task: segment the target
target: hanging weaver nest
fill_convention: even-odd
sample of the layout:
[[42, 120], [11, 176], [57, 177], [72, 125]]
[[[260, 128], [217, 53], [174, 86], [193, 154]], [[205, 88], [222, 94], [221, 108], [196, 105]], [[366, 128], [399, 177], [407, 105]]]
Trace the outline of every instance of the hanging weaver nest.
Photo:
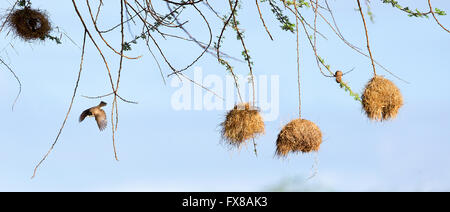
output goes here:
[[366, 114], [370, 119], [380, 121], [391, 119], [396, 117], [398, 113], [399, 108], [403, 105], [403, 99], [399, 89], [389, 80], [381, 76], [376, 76], [370, 80], [366, 86], [364, 92], [362, 96], [362, 102], [363, 108]]
[[285, 125], [281, 131], [278, 136], [276, 154], [281, 157], [285, 157], [289, 152], [298, 153], [296, 152], [308, 153], [314, 151], [318, 151], [322, 142], [322, 135], [321, 131], [317, 125], [312, 122], [308, 120], [302, 119], [296, 119]]
[[32, 9], [28, 7], [24, 7], [26, 8], [16, 10], [9, 16], [7, 20], [8, 24], [13, 30], [17, 36], [21, 37], [23, 40], [28, 41], [39, 39], [44, 39], [47, 34], [51, 31], [51, 26], [47, 16], [45, 12], [38, 10]]
[[236, 105], [232, 110], [227, 113], [225, 121], [221, 124], [222, 130], [221, 134], [223, 139], [230, 145], [239, 147], [243, 143], [247, 140], [252, 139], [259, 135], [265, 133], [265, 128], [264, 124], [263, 119], [258, 110], [251, 107], [249, 103]]

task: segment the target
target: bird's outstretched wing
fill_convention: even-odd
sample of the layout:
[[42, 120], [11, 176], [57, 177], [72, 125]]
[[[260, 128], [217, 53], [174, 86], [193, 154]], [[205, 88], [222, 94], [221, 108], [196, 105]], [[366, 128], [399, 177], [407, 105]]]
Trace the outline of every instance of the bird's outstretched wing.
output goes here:
[[100, 109], [98, 110], [100, 111], [96, 112], [95, 117], [97, 124], [100, 130], [101, 131], [102, 131], [106, 128], [107, 124], [106, 114], [104, 110]]
[[90, 109], [85, 109], [87, 110], [83, 111], [79, 118], [79, 122], [82, 122], [87, 116], [92, 115], [92, 112], [91, 114]]

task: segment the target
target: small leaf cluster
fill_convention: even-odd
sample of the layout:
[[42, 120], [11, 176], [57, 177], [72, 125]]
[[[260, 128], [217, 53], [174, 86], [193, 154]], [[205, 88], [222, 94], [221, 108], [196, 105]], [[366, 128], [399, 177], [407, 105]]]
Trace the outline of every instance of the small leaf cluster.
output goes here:
[[359, 94], [353, 92], [349, 86], [344, 82], [340, 82], [340, 86], [342, 89], [343, 87], [345, 91], [350, 93], [348, 94], [353, 97], [355, 97], [353, 98], [357, 101], [362, 102], [361, 98], [360, 98]]
[[[296, 4], [296, 6], [302, 8], [303, 6], [308, 7], [310, 7], [310, 4], [304, 0], [300, 0], [296, 1], [297, 6]], [[294, 1], [286, 1], [286, 4], [289, 6], [294, 5]]]
[[17, 4], [19, 5], [17, 6], [24, 7], [30, 7], [31, 5], [31, 1], [29, 0], [19, 0]]
[[[295, 31], [295, 24], [290, 22], [289, 17], [286, 15], [284, 15], [282, 9], [278, 6], [274, 0], [261, 0], [261, 2], [268, 2], [271, 7], [271, 10], [274, 15], [275, 15], [277, 20], [282, 24], [281, 27], [283, 30], [292, 32], [293, 34]], [[302, 0], [301, 2], [303, 2]]]
[[145, 33], [143, 33], [139, 36], [134, 36], [136, 37], [132, 40], [128, 42], [124, 42], [122, 45], [123, 50], [126, 51], [130, 51], [132, 50], [131, 45], [133, 44], [137, 44], [137, 40], [141, 39], [145, 39], [146, 37]]
[[61, 39], [55, 36], [53, 36], [48, 34], [46, 35], [45, 36], [40, 38], [42, 41], [46, 39], [49, 39], [56, 42], [56, 44], [62, 44]]
[[[400, 5], [397, 1], [393, 0], [383, 0], [383, 3], [390, 4], [394, 7], [398, 8], [398, 9], [403, 11], [407, 13], [409, 17], [427, 17], [428, 19], [428, 14], [432, 13], [430, 12], [422, 12], [417, 9], [413, 10], [415, 11], [412, 10], [408, 7], [404, 7]], [[435, 14], [440, 15], [446, 15], [445, 11], [443, 11], [437, 8], [435, 8]]]

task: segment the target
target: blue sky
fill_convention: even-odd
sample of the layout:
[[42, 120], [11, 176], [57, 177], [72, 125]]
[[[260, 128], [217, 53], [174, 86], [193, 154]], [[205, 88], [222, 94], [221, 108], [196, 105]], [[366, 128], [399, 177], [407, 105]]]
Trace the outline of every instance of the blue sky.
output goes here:
[[[78, 116], [86, 108], [98, 104], [98, 100], [84, 99], [81, 95], [95, 96], [109, 93], [111, 89], [103, 63], [92, 44], [88, 42], [83, 73], [77, 98], [60, 140], [34, 180], [30, 180], [34, 167], [51, 145], [63, 120], [70, 101], [79, 66], [80, 49], [65, 38], [61, 46], [50, 42], [25, 43], [2, 31], [1, 48], [6, 47], [1, 55], [14, 69], [22, 81], [22, 94], [13, 113], [10, 108], [18, 89], [15, 79], [2, 67], [0, 71], [0, 162], [0, 191], [263, 191], [286, 179], [294, 178], [298, 181], [294, 188], [315, 190], [321, 188], [340, 191], [440, 191], [450, 189], [450, 130], [450, 99], [448, 78], [450, 42], [449, 35], [430, 18], [411, 18], [388, 5], [372, 1], [375, 23], [368, 23], [372, 51], [375, 58], [391, 71], [410, 82], [406, 84], [378, 68], [378, 73], [390, 79], [401, 89], [405, 104], [396, 120], [382, 123], [372, 122], [365, 117], [360, 105], [345, 93], [332, 79], [323, 77], [318, 70], [307, 40], [301, 38], [302, 116], [316, 123], [324, 134], [324, 141], [318, 154], [317, 175], [307, 182], [316, 155], [292, 155], [286, 160], [277, 159], [274, 155], [276, 138], [283, 125], [297, 117], [298, 100], [297, 95], [295, 35], [281, 30], [267, 6], [262, 4], [267, 24], [276, 41], [270, 41], [261, 24], [254, 3], [246, 1], [240, 13], [241, 28], [245, 29], [246, 41], [255, 65], [255, 75], [280, 75], [280, 116], [276, 121], [266, 122], [266, 134], [257, 139], [259, 155], [256, 159], [251, 144], [239, 151], [231, 150], [221, 144], [219, 124], [227, 111], [174, 111], [171, 106], [171, 95], [177, 90], [162, 82], [156, 63], [144, 47], [135, 47], [129, 55], [144, 55], [140, 60], [125, 60], [119, 92], [122, 96], [140, 103], [136, 105], [119, 103], [120, 117], [117, 145], [120, 162], [114, 161], [110, 126], [100, 134], [92, 119], [79, 125]], [[345, 47], [323, 23], [318, 22], [328, 39], [318, 39], [318, 51], [334, 69], [355, 70], [343, 78], [359, 94], [372, 75], [370, 60]], [[33, 5], [49, 12], [52, 22], [63, 30], [80, 46], [83, 32], [70, 1], [33, 1]], [[363, 48], [366, 43], [361, 20], [355, 2], [340, 4], [336, 1], [330, 1], [341, 30], [347, 40]], [[175, 67], [182, 67], [202, 51], [193, 44], [170, 39], [165, 41], [158, 38]], [[211, 56], [205, 56], [195, 65], [202, 68], [205, 74], [225, 75], [225, 69]], [[100, 22], [105, 29], [119, 21], [117, 6], [107, 4]], [[199, 40], [207, 41], [209, 36], [198, 17], [186, 25]], [[222, 50], [239, 58], [242, 51], [234, 35], [229, 33]], [[102, 45], [113, 70], [117, 70], [119, 58]], [[442, 0], [434, 0], [434, 6], [449, 12], [450, 2]], [[234, 69], [243, 75], [248, 71], [245, 63], [233, 62]], [[111, 34], [106, 37], [117, 47], [121, 37], [117, 34]], [[427, 10], [426, 0], [407, 6]], [[439, 19], [446, 26], [450, 26], [450, 17], [444, 16]], [[1, 3], [0, 8], [4, 12], [11, 3]], [[220, 29], [219, 24], [212, 28], [216, 35]], [[163, 71], [168, 74], [170, 69], [163, 64]], [[111, 108], [110, 104], [106, 107], [108, 116]], [[311, 11], [304, 12], [311, 19]], [[193, 68], [186, 72], [191, 77]], [[111, 104], [111, 96], [106, 99]], [[225, 6], [217, 3], [218, 8]]]

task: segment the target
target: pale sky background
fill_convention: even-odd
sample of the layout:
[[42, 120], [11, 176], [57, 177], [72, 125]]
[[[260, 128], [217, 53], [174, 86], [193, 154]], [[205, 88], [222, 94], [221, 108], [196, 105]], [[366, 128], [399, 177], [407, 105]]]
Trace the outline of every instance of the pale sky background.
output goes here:
[[[0, 66], [0, 191], [267, 191], [286, 179], [297, 181], [289, 190], [378, 191], [448, 191], [450, 187], [450, 99], [448, 78], [450, 43], [449, 34], [439, 27], [432, 18], [410, 18], [406, 14], [378, 1], [372, 1], [372, 10], [375, 15], [375, 23], [367, 22], [374, 57], [393, 72], [411, 83], [406, 84], [378, 68], [378, 73], [390, 79], [401, 89], [405, 104], [396, 120], [380, 123], [368, 120], [357, 103], [331, 79], [323, 77], [318, 71], [311, 48], [303, 36], [301, 42], [302, 102], [302, 117], [317, 123], [325, 139], [318, 154], [317, 175], [308, 181], [315, 155], [291, 155], [286, 161], [274, 157], [276, 138], [283, 125], [298, 116], [295, 35], [281, 30], [266, 4], [261, 4], [267, 24], [276, 41], [270, 41], [260, 21], [254, 3], [246, 0], [240, 13], [241, 28], [245, 29], [246, 42], [255, 64], [255, 74], [280, 75], [280, 116], [276, 121], [266, 122], [266, 134], [257, 139], [259, 156], [254, 157], [252, 145], [239, 151], [231, 150], [221, 144], [219, 124], [227, 111], [173, 111], [170, 98], [176, 89], [163, 84], [155, 62], [146, 49], [134, 46], [131, 56], [144, 55], [140, 60], [125, 61], [119, 92], [123, 97], [140, 102], [136, 105], [119, 103], [120, 117], [117, 145], [120, 162], [114, 160], [112, 146], [110, 122], [106, 131], [100, 133], [93, 119], [78, 124], [78, 116], [86, 108], [98, 104], [99, 100], [88, 100], [80, 95], [96, 96], [109, 93], [111, 88], [104, 66], [92, 43], [88, 42], [83, 73], [78, 94], [64, 131], [53, 152], [41, 167], [36, 178], [30, 181], [34, 167], [50, 147], [64, 118], [69, 105], [79, 67], [80, 49], [64, 37], [62, 46], [51, 42], [26, 43], [2, 31], [0, 56], [12, 66], [22, 81], [22, 93], [13, 112], [11, 106], [18, 89], [17, 83], [10, 73]], [[350, 49], [333, 34], [323, 22], [319, 21], [320, 30], [329, 40], [318, 38], [319, 52], [334, 69], [355, 70], [343, 78], [355, 91], [361, 93], [365, 84], [372, 76], [370, 60]], [[79, 46], [82, 42], [83, 30], [70, 1], [33, 0], [33, 6], [47, 10], [54, 25], [65, 31]], [[346, 39], [360, 47], [365, 47], [365, 38], [361, 20], [354, 1], [334, 1], [330, 2], [341, 30]], [[164, 40], [154, 33], [175, 67], [183, 67], [201, 51], [196, 45], [172, 39]], [[197, 14], [190, 10], [182, 18], [195, 17], [186, 26], [198, 39], [207, 42], [209, 35]], [[207, 55], [196, 64], [205, 74], [214, 74], [225, 77], [225, 69], [212, 57]], [[108, 2], [99, 21], [103, 29], [115, 25], [120, 19], [117, 5]], [[242, 50], [229, 29], [223, 50], [239, 58]], [[102, 44], [103, 50], [110, 60], [111, 69], [116, 73], [119, 57]], [[398, 1], [402, 4], [425, 11], [428, 7], [425, 0], [417, 1]], [[433, 5], [450, 13], [450, 1], [434, 0]], [[248, 73], [246, 64], [232, 61], [235, 70], [242, 74]], [[107, 38], [117, 49], [120, 44], [120, 34], [110, 34]], [[217, 22], [213, 23], [214, 38], [222, 27], [209, 10], [206, 15]], [[12, 4], [12, 0], [1, 1], [0, 8], [3, 13]], [[442, 24], [450, 28], [450, 16], [439, 17]], [[161, 57], [157, 55], [166, 75], [171, 72]], [[218, 9], [227, 6], [220, 2], [211, 1]], [[80, 1], [80, 10], [86, 11], [84, 1]], [[111, 108], [110, 104], [105, 108], [109, 117]], [[157, 8], [163, 12], [167, 8], [163, 5]], [[305, 14], [311, 20], [311, 13], [308, 9]], [[193, 67], [186, 72], [192, 77]], [[105, 101], [111, 104], [112, 98], [106, 97]], [[132, 37], [127, 29], [127, 41]], [[133, 28], [136, 35], [140, 30]], [[90, 18], [83, 13], [86, 20]]]

